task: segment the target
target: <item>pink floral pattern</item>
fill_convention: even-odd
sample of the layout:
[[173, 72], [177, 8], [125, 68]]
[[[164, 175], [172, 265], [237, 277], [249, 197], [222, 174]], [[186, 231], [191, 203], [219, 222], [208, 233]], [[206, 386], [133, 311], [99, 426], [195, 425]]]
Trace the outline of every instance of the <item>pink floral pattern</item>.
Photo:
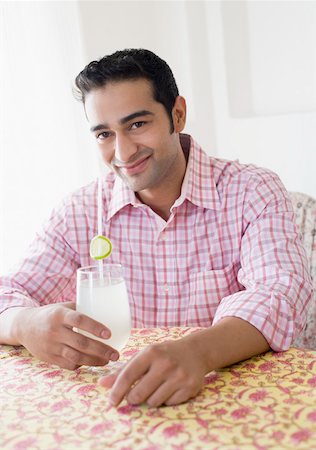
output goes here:
[[[1, 346], [0, 351], [0, 365], [1, 381], [0, 400], [1, 410], [0, 449], [24, 450], [43, 449], [47, 450], [82, 449], [156, 450], [249, 449], [267, 450], [274, 449], [316, 449], [316, 351], [292, 348], [283, 354], [270, 352], [224, 369], [212, 372], [205, 377], [205, 386], [196, 398], [185, 404], [172, 407], [152, 408], [128, 405], [125, 401], [117, 408], [111, 406], [108, 401], [109, 391], [97, 384], [98, 376], [115, 369], [105, 367], [96, 370], [88, 367], [83, 367], [72, 372], [33, 359], [23, 347]], [[122, 361], [126, 360], [146, 345], [168, 339], [177, 339], [196, 330], [187, 328], [166, 328], [147, 330], [134, 330], [130, 340], [122, 355]]]

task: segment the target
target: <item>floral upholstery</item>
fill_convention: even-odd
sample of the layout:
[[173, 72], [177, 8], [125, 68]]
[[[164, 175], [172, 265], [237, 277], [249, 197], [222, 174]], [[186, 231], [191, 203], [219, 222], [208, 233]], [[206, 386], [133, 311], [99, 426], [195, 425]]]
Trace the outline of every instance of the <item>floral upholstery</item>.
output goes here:
[[[305, 194], [295, 192], [291, 192], [290, 195], [296, 215], [296, 222], [301, 232], [303, 241], [307, 254], [311, 275], [316, 289], [316, 200]], [[308, 313], [306, 326], [301, 335], [294, 341], [293, 346], [302, 347], [316, 350], [316, 292], [310, 305]]]

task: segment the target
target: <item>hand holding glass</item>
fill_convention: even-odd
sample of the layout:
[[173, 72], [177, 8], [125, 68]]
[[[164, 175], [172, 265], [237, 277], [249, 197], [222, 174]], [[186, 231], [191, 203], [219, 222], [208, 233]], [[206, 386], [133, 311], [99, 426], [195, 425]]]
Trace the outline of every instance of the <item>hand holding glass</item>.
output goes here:
[[101, 271], [99, 266], [93, 266], [83, 267], [77, 270], [77, 297], [76, 310], [103, 324], [111, 330], [111, 339], [102, 339], [82, 330], [77, 331], [93, 339], [101, 341], [119, 351], [125, 346], [130, 336], [131, 326], [130, 310], [125, 282], [123, 276], [122, 266], [119, 264], [104, 264]]

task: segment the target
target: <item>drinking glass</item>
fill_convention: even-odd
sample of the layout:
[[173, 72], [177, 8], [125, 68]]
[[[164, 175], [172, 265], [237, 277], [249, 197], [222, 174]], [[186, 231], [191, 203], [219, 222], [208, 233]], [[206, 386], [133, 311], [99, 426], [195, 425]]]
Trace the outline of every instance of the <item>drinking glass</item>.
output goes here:
[[119, 351], [125, 346], [129, 338], [131, 330], [131, 323], [129, 303], [127, 293], [125, 282], [123, 276], [123, 267], [119, 264], [108, 264], [100, 266], [88, 266], [77, 269], [77, 291], [76, 310], [102, 323], [111, 330], [111, 338], [107, 339], [102, 339], [80, 329], [76, 331], [96, 340], [101, 341]]

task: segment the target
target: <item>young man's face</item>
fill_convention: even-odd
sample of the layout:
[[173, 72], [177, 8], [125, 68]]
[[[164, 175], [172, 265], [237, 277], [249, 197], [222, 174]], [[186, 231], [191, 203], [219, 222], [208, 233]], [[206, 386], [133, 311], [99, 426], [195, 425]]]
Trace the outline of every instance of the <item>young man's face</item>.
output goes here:
[[170, 133], [171, 126], [169, 117], [163, 105], [154, 100], [151, 85], [146, 79], [139, 79], [108, 83], [105, 87], [90, 92], [86, 97], [85, 106], [86, 114], [104, 161], [132, 190], [136, 192], [157, 187], [166, 178], [172, 176], [173, 167], [181, 150], [178, 134], [183, 130], [185, 121], [185, 100], [181, 97], [177, 98], [173, 111], [173, 116], [175, 131]]

